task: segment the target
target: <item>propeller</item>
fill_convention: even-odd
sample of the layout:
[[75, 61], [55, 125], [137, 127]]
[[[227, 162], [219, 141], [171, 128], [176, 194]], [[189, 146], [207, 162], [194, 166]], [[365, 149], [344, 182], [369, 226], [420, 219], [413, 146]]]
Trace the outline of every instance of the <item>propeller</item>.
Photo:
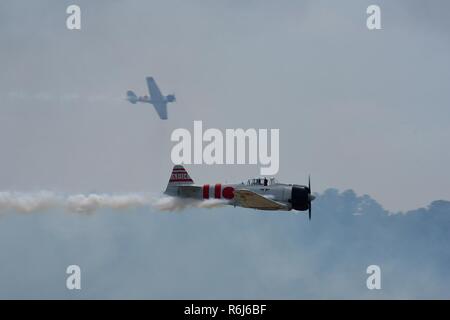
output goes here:
[[311, 194], [311, 189], [310, 174], [308, 177], [308, 214], [309, 220], [311, 220], [312, 206], [311, 202], [315, 199], [315, 196]]

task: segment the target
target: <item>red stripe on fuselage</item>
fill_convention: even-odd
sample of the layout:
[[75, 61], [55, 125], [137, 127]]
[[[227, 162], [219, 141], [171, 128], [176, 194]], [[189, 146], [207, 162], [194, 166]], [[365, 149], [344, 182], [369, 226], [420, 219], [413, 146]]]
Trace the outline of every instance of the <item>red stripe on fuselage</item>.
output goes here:
[[221, 197], [221, 184], [216, 184], [215, 187], [214, 194], [215, 192], [215, 197], [216, 199], [220, 199]]
[[204, 186], [203, 184], [203, 198], [205, 199], [209, 199], [209, 190], [210, 186], [209, 184], [205, 184]]

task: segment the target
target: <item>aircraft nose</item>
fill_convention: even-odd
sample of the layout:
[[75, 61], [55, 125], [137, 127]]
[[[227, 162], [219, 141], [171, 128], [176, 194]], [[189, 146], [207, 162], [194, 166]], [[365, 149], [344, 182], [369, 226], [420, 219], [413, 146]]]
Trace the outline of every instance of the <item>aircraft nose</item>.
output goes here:
[[314, 195], [310, 194], [308, 195], [309, 197], [309, 201], [313, 201], [316, 197]]

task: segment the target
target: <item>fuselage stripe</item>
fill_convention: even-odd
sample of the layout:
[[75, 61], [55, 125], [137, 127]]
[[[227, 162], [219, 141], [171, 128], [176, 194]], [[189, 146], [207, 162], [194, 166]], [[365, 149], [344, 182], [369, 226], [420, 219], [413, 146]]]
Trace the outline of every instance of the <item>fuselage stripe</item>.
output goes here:
[[210, 186], [209, 184], [205, 184], [204, 186], [203, 184], [203, 198], [205, 199], [209, 199], [209, 190]]
[[214, 194], [215, 192], [215, 197], [216, 199], [220, 199], [221, 197], [221, 184], [216, 184], [215, 187]]

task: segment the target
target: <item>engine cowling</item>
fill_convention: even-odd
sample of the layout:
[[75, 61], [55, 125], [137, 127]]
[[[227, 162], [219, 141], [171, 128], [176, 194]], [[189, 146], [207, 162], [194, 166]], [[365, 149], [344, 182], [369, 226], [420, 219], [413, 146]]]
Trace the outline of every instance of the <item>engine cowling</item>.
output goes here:
[[310, 194], [308, 187], [304, 186], [297, 185], [293, 185], [292, 187], [291, 194], [291, 199], [290, 201], [293, 209], [301, 211], [304, 211], [309, 209], [309, 202], [310, 204], [309, 196], [309, 192]]

